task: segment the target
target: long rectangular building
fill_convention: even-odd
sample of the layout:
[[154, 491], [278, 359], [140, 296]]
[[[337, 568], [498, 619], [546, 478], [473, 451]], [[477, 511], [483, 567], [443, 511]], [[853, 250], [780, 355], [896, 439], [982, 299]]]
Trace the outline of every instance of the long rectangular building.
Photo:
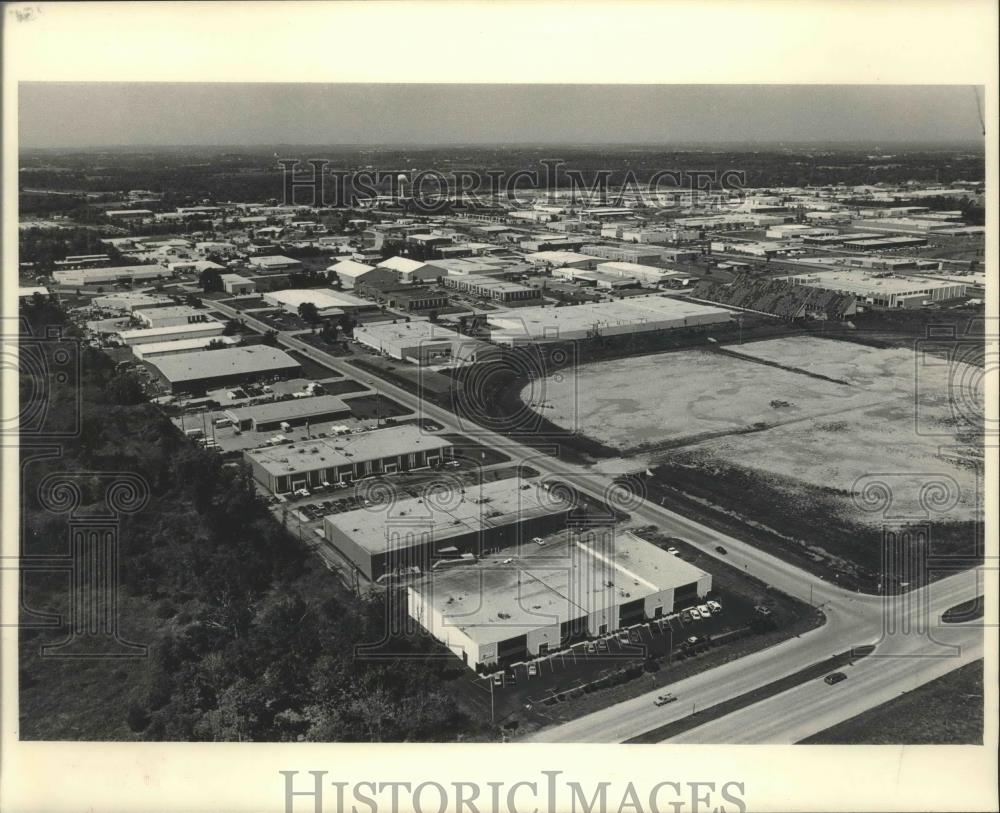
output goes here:
[[118, 335], [126, 346], [132, 346], [151, 343], [160, 343], [186, 339], [220, 337], [226, 327], [223, 323], [216, 321], [206, 322], [160, 327], [128, 329], [120, 331]]
[[667, 616], [702, 600], [712, 588], [711, 575], [630, 533], [615, 533], [609, 528], [598, 528], [541, 545], [523, 545], [513, 556], [504, 554], [436, 571], [407, 588], [409, 614], [471, 668], [481, 670], [548, 654], [581, 639], [602, 636], [649, 619]]
[[282, 425], [296, 426], [340, 419], [351, 415], [351, 409], [341, 398], [331, 395], [319, 395], [311, 397], [295, 398], [226, 410], [223, 414], [232, 421], [234, 426], [244, 431], [265, 432], [280, 429]]
[[300, 364], [284, 351], [263, 345], [202, 351], [159, 357], [150, 362], [174, 392], [199, 393], [209, 389], [274, 377], [296, 375], [301, 372]]
[[966, 297], [966, 286], [960, 282], [930, 279], [923, 277], [908, 277], [885, 274], [877, 275], [868, 275], [846, 270], [836, 270], [786, 277], [787, 281], [795, 285], [801, 285], [849, 294], [854, 296], [858, 304], [865, 304], [884, 309], [904, 307], [920, 307], [925, 303]]
[[452, 561], [529, 542], [533, 537], [564, 528], [573, 504], [538, 486], [516, 478], [446, 490], [436, 489], [422, 496], [399, 501], [384, 507], [377, 506], [329, 516], [325, 522], [326, 538], [370, 579], [375, 580], [384, 575], [416, 568], [423, 572], [430, 571], [438, 561]]
[[144, 264], [127, 266], [90, 268], [54, 271], [52, 275], [55, 282], [60, 285], [83, 286], [141, 280], [151, 280], [171, 275], [165, 267], [155, 264]]
[[132, 347], [132, 353], [137, 359], [148, 360], [160, 356], [172, 355], [207, 349], [210, 344], [217, 343], [228, 346], [238, 345], [241, 340], [236, 336], [211, 335], [198, 338], [181, 339], [170, 341], [154, 342], [139, 344]]
[[248, 450], [244, 454], [256, 480], [274, 494], [286, 494], [298, 489], [342, 482], [347, 483], [373, 476], [423, 468], [443, 462], [451, 457], [453, 445], [450, 441], [424, 432], [417, 425], [404, 425], [368, 432], [362, 432], [335, 438], [320, 438]]
[[495, 357], [498, 351], [490, 344], [458, 333], [445, 327], [425, 321], [371, 323], [354, 327], [353, 338], [358, 342], [394, 358], [422, 365], [447, 362], [473, 363]]
[[446, 287], [476, 296], [502, 302], [528, 300], [540, 298], [540, 291], [535, 288], [484, 276], [470, 275], [468, 276], [447, 276], [442, 278], [442, 284]]
[[487, 314], [487, 321], [491, 342], [508, 345], [555, 340], [574, 340], [655, 331], [708, 326], [728, 323], [732, 317], [731, 312], [723, 308], [692, 303], [674, 298], [652, 294], [607, 302], [597, 302], [558, 308], [544, 307], [532, 307]]

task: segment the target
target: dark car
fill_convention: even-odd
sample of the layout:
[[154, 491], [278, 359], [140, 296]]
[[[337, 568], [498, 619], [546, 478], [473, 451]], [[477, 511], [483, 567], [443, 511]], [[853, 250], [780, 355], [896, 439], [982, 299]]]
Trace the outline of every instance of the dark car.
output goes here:
[[727, 549], [720, 545], [719, 546], [715, 546], [715, 551], [720, 554], [725, 555], [727, 554]]
[[828, 675], [824, 678], [825, 682], [829, 685], [833, 685], [837, 683], [841, 682], [847, 679], [847, 675], [842, 672], [835, 672]]

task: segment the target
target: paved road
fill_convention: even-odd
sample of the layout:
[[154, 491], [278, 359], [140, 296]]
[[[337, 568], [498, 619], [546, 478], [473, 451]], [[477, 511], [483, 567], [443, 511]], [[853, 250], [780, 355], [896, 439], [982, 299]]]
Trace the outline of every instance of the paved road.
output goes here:
[[[732, 537], [720, 533], [646, 500], [622, 504], [632, 517], [690, 542], [707, 554], [726, 561], [790, 595], [821, 607], [828, 618], [823, 627], [671, 685], [680, 701], [658, 709], [651, 702], [661, 689], [608, 707], [581, 718], [534, 733], [528, 740], [546, 742], [619, 742], [771, 682], [854, 646], [878, 644], [875, 653], [853, 668], [862, 677], [831, 687], [822, 682], [795, 690], [785, 700], [771, 699], [747, 717], [748, 709], [686, 733], [687, 741], [747, 742], [793, 742], [883, 702], [888, 693], [906, 690], [936, 677], [946, 663], [957, 669], [975, 653], [977, 630], [950, 631], [966, 655], [933, 661], [937, 665], [912, 666], [927, 654], [923, 637], [912, 635], [892, 639], [892, 650], [911, 657], [883, 658], [890, 642], [881, 639], [887, 613], [914, 625], [930, 605], [936, 613], [975, 597], [980, 591], [973, 572], [953, 576], [905, 596], [892, 598], [853, 593]], [[596, 499], [615, 502], [617, 492], [610, 477], [583, 466], [566, 463], [486, 429], [466, 425], [451, 412], [421, 400], [408, 391], [383, 380], [380, 391], [452, 431], [465, 434], [539, 470], [543, 478], [559, 480]], [[368, 379], [367, 373], [285, 332], [278, 332], [279, 343], [350, 377]], [[272, 328], [248, 315], [214, 301], [213, 307], [265, 333]], [[811, 718], [811, 702], [819, 703], [822, 711]], [[807, 706], [791, 708], [801, 695]], [[728, 550], [725, 556], [715, 553], [717, 544]], [[918, 599], [929, 597], [931, 601], [922, 605]], [[851, 702], [840, 702], [850, 692]], [[860, 690], [843, 689], [849, 684]], [[893, 662], [892, 668], [878, 667]], [[832, 689], [824, 694], [817, 688]]]

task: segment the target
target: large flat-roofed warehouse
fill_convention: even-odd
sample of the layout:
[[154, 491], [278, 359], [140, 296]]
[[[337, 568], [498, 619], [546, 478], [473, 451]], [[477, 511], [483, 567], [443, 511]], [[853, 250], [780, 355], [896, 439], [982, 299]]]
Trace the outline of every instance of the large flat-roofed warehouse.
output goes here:
[[447, 276], [442, 278], [442, 284], [446, 287], [476, 296], [502, 302], [537, 299], [542, 295], [538, 289], [485, 276], [475, 275], [466, 276]]
[[97, 296], [92, 299], [91, 303], [94, 307], [122, 312], [130, 312], [140, 309], [148, 309], [153, 307], [168, 306], [173, 305], [173, 300], [167, 296], [130, 291]]
[[211, 388], [227, 386], [277, 376], [297, 375], [302, 371], [299, 363], [284, 351], [263, 345], [256, 346], [200, 351], [159, 357], [149, 362], [169, 385], [173, 392], [183, 392], [199, 393]]
[[64, 270], [54, 271], [52, 275], [55, 282], [61, 285], [85, 286], [136, 280], [151, 280], [170, 275], [167, 269], [160, 265], [145, 264], [141, 265]]
[[436, 571], [407, 589], [409, 614], [471, 668], [485, 668], [545, 655], [581, 638], [600, 636], [649, 619], [665, 616], [694, 604], [711, 590], [711, 575], [630, 533], [611, 534], [610, 529], [594, 529], [578, 536], [568, 535], [558, 542], [549, 541], [543, 546], [525, 545], [516, 556], [500, 556]]
[[126, 346], [131, 346], [152, 343], [160, 343], [186, 339], [220, 337], [225, 329], [225, 325], [217, 321], [162, 327], [130, 329], [119, 331], [118, 335]]
[[570, 266], [581, 268], [593, 268], [597, 262], [594, 256], [570, 251], [543, 251], [526, 255], [525, 260], [533, 265], [547, 266], [556, 268]]
[[531, 307], [487, 315], [491, 341], [500, 344], [511, 344], [552, 340], [573, 340], [651, 331], [710, 326], [729, 322], [732, 317], [731, 312], [722, 308], [697, 304], [654, 294], [607, 302], [590, 303], [559, 308]]
[[573, 504], [534, 484], [527, 483], [518, 477], [470, 486], [463, 492], [401, 500], [382, 510], [367, 508], [330, 516], [325, 519], [325, 537], [369, 579], [376, 580], [382, 576], [416, 567], [423, 571], [430, 570], [438, 560], [460, 561], [463, 556], [478, 556], [487, 551], [503, 549], [564, 528]]
[[243, 452], [256, 480], [275, 494], [284, 494], [306, 487], [316, 487], [326, 483], [350, 482], [371, 476], [419, 469], [440, 463], [452, 456], [452, 443], [442, 438], [426, 434], [416, 425], [405, 425], [372, 431], [330, 438], [318, 438], [249, 450]]
[[225, 417], [229, 418], [237, 428], [246, 431], [265, 432], [280, 429], [284, 423], [291, 427], [340, 419], [351, 415], [351, 409], [341, 398], [331, 395], [320, 395], [306, 398], [295, 398], [250, 406], [229, 409], [224, 412]]
[[473, 363], [496, 357], [498, 350], [488, 343], [469, 337], [428, 321], [412, 321], [395, 323], [373, 323], [357, 326], [352, 334], [356, 341], [391, 357], [422, 365], [448, 362]]
[[843, 248], [868, 251], [873, 250], [883, 250], [921, 247], [927, 244], [927, 237], [901, 236], [886, 236], [844, 240]]
[[596, 270], [610, 274], [636, 279], [645, 284], [654, 285], [671, 276], [669, 272], [661, 268], [629, 262], [605, 262], [597, 265]]
[[148, 360], [158, 356], [163, 356], [202, 350], [206, 349], [210, 344], [217, 343], [228, 346], [238, 345], [241, 340], [236, 336], [211, 335], [206, 337], [182, 339], [168, 341], [139, 344], [132, 347], [132, 353], [136, 359]]
[[290, 313], [297, 313], [299, 306], [306, 302], [310, 302], [316, 306], [321, 316], [335, 316], [348, 312], [377, 308], [376, 304], [353, 295], [324, 288], [314, 289], [288, 289], [266, 293], [262, 296], [266, 302], [281, 307]]
[[149, 328], [161, 327], [169, 327], [187, 324], [203, 323], [211, 320], [207, 310], [199, 309], [186, 305], [173, 305], [133, 311], [139, 320]]
[[852, 294], [859, 304], [867, 304], [879, 308], [921, 307], [925, 302], [930, 302], [961, 298], [966, 296], [966, 287], [963, 283], [919, 277], [909, 277], [886, 275], [869, 276], [850, 271], [823, 271], [804, 275], [789, 276], [784, 279], [793, 284]]
[[605, 245], [601, 244], [585, 244], [580, 249], [580, 253], [608, 260], [644, 264], [658, 261], [662, 259], [662, 252], [620, 244]]

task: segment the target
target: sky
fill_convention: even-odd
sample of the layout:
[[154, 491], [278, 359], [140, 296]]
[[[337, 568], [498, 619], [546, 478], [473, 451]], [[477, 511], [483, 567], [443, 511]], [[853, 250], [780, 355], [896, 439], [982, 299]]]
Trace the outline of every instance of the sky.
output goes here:
[[108, 146], [414, 144], [496, 144], [539, 143], [582, 144], [803, 143], [858, 142], [872, 145], [982, 142], [982, 131], [975, 96], [983, 90], [967, 86], [650, 85], [429, 85], [60, 83], [21, 83], [19, 90], [19, 135], [21, 148], [80, 148]]

